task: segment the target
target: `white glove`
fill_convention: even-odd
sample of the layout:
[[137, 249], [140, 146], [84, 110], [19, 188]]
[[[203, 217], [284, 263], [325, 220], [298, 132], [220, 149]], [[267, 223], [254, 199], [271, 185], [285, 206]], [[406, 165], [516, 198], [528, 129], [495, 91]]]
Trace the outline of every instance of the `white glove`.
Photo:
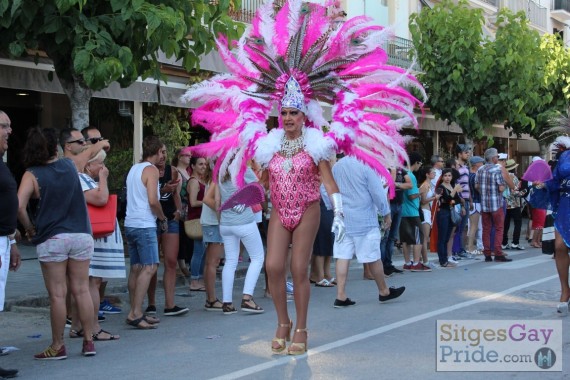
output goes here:
[[231, 210], [239, 214], [243, 213], [246, 207], [246, 205], [244, 204], [240, 204], [233, 206]]
[[345, 227], [343, 217], [344, 217], [343, 213], [342, 198], [340, 193], [335, 193], [331, 195], [333, 206], [334, 212], [334, 216], [331, 233], [332, 231], [335, 235], [335, 241], [340, 242], [343, 240], [345, 233]]

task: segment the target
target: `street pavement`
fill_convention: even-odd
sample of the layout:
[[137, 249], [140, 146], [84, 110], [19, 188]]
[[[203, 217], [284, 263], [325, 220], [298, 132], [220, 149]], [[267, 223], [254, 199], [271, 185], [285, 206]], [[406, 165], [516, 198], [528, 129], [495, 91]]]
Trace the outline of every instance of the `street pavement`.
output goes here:
[[[45, 362], [33, 360], [33, 355], [47, 347], [50, 342], [49, 316], [42, 276], [32, 248], [23, 247], [24, 262], [20, 271], [8, 274], [7, 303], [12, 310], [0, 314], [0, 346], [17, 346], [18, 350], [0, 358], [0, 368], [19, 368], [21, 379], [116, 379], [233, 379], [237, 378], [260, 379], [479, 379], [490, 375], [497, 379], [566, 379], [570, 377], [570, 350], [569, 317], [561, 317], [554, 311], [559, 297], [559, 284], [552, 256], [541, 254], [539, 248], [508, 252], [515, 261], [509, 263], [487, 263], [482, 260], [462, 260], [456, 269], [436, 269], [429, 273], [411, 273], [397, 274], [387, 279], [389, 286], [406, 286], [406, 291], [401, 298], [380, 305], [374, 282], [362, 280], [362, 266], [353, 261], [350, 268], [347, 295], [357, 301], [356, 305], [343, 309], [334, 309], [335, 288], [312, 288], [309, 315], [308, 354], [298, 357], [271, 354], [270, 343], [276, 328], [276, 316], [271, 300], [263, 297], [263, 275], [259, 279], [255, 294], [256, 300], [266, 311], [258, 316], [240, 312], [229, 316], [203, 310], [205, 293], [193, 292], [191, 298], [181, 282], [177, 290], [176, 304], [190, 308], [190, 313], [179, 317], [162, 316], [163, 292], [158, 290], [158, 317], [162, 318], [158, 329], [145, 331], [133, 329], [125, 324], [126, 313], [108, 316], [102, 327], [121, 336], [120, 341], [96, 342], [97, 356], [90, 358], [81, 357], [81, 339], [69, 339], [66, 334], [67, 360]], [[563, 372], [436, 372], [436, 320], [561, 320], [563, 325]], [[127, 310], [128, 302], [124, 281], [112, 280], [107, 288], [122, 300], [122, 306]], [[238, 307], [244, 279], [237, 278], [234, 289], [234, 302]], [[290, 316], [294, 321], [294, 303], [289, 303]], [[403, 265], [402, 256], [397, 254], [395, 264]], [[217, 282], [217, 294], [221, 299], [221, 284]], [[430, 254], [430, 259], [435, 261], [438, 255]]]

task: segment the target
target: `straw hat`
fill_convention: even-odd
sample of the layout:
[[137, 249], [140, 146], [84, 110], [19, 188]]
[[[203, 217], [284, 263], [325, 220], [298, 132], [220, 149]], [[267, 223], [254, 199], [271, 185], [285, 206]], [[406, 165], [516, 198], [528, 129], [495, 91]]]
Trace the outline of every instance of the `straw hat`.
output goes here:
[[505, 167], [507, 171], [510, 171], [515, 169], [519, 166], [513, 159], [509, 159], [506, 161], [506, 165]]

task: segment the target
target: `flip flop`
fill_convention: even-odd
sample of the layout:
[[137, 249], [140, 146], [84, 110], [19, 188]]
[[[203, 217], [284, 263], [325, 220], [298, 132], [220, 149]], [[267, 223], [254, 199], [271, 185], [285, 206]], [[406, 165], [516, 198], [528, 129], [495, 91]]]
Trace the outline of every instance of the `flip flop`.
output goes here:
[[[105, 330], [101, 329], [97, 333], [93, 334], [93, 340], [96, 341], [105, 341], [116, 340], [120, 339], [120, 336], [111, 334], [111, 333]], [[103, 338], [99, 337], [100, 333], [101, 335], [102, 333], [109, 334], [109, 338]]]
[[148, 315], [144, 315], [143, 318], [146, 322], [153, 325], [156, 324], [160, 323], [160, 319], [156, 317]]
[[337, 281], [335, 277], [332, 277], [332, 278], [328, 280], [331, 284], [336, 285], [337, 285]]
[[315, 283], [315, 286], [318, 287], [333, 287], [335, 286], [326, 279], [322, 279], [321, 281]]
[[[156, 329], [156, 326], [146, 321], [145, 316], [140, 317], [134, 320], [126, 319], [126, 323], [131, 326], [135, 327], [135, 328], [144, 330], [151, 329]], [[146, 326], [142, 325], [141, 326], [141, 322], [146, 322], [147, 324]]]
[[189, 288], [190, 291], [204, 292], [206, 291], [205, 287], [202, 287], [198, 288]]
[[74, 329], [70, 329], [69, 333], [69, 337], [72, 338], [79, 338], [84, 336], [83, 331], [83, 329], [76, 330]]

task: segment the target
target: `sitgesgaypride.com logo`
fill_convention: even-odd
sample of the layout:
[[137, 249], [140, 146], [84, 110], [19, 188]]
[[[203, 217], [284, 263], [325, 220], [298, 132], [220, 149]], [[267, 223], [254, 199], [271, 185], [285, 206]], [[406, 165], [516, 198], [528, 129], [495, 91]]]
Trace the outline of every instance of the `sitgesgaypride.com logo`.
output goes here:
[[553, 320], [438, 320], [436, 332], [436, 371], [562, 371], [562, 322]]

